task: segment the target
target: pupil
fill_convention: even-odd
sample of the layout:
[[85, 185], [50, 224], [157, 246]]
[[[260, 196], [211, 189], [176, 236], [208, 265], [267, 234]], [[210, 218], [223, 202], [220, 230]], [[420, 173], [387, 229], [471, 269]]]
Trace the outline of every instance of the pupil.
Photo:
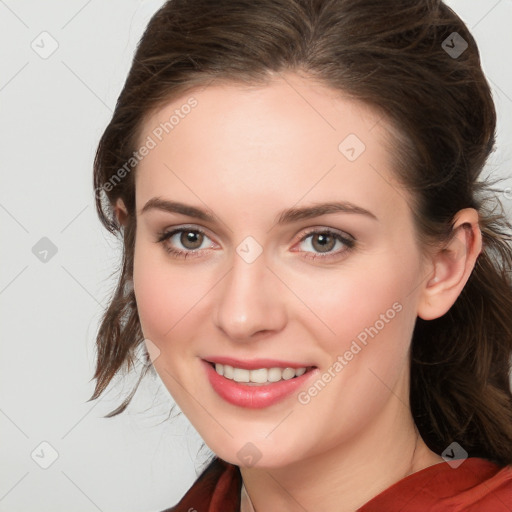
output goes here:
[[192, 232], [183, 232], [180, 237], [180, 241], [183, 245], [189, 249], [196, 249], [201, 246], [202, 242], [202, 236], [200, 233]]
[[320, 252], [327, 252], [331, 250], [334, 246], [334, 242], [335, 242], [334, 238], [330, 235], [326, 234], [320, 234], [313, 238], [313, 244], [314, 248]]

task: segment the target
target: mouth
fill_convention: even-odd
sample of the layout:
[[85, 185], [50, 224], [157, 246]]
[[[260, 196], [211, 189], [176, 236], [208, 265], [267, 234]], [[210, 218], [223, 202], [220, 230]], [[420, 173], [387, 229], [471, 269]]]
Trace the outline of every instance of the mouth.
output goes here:
[[[250, 369], [236, 367], [226, 364], [225, 358], [223, 363], [208, 361], [203, 359], [201, 361], [211, 388], [220, 398], [234, 406], [251, 409], [264, 409], [287, 399], [298, 392], [300, 388], [307, 386], [319, 372], [318, 367], [314, 366], [259, 367], [259, 362], [241, 363], [245, 366], [254, 366]], [[254, 380], [259, 382], [250, 382]]]

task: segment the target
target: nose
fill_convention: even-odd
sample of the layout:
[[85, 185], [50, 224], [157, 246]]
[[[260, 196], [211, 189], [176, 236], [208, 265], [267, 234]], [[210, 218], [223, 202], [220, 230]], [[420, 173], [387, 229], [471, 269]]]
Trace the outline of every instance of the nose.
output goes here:
[[267, 266], [263, 254], [255, 261], [248, 263], [235, 254], [232, 268], [219, 285], [215, 303], [214, 320], [215, 325], [228, 337], [239, 341], [248, 341], [263, 333], [267, 334], [271, 332], [276, 333], [280, 331], [285, 327], [287, 320], [287, 313], [284, 300], [284, 294], [280, 287], [280, 282]]

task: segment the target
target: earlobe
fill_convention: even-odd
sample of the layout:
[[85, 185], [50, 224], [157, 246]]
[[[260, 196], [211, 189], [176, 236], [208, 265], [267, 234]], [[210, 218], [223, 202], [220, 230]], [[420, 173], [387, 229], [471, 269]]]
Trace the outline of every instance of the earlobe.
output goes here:
[[127, 209], [122, 199], [118, 198], [113, 208], [115, 216], [120, 226], [125, 226], [126, 224], [127, 219], [128, 215]]
[[451, 240], [442, 248], [432, 255], [433, 274], [425, 282], [418, 305], [418, 316], [425, 320], [431, 320], [443, 316], [457, 300], [472, 272], [478, 256], [482, 249], [482, 238], [478, 220], [478, 212], [472, 208], [468, 208], [459, 211], [454, 220]]

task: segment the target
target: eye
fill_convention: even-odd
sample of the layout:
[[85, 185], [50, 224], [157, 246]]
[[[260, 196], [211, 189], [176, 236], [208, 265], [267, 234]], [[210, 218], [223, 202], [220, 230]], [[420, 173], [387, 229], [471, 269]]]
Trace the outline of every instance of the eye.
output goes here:
[[167, 252], [177, 257], [183, 257], [185, 258], [202, 250], [210, 248], [213, 248], [214, 245], [211, 239], [202, 231], [196, 228], [191, 228], [181, 227], [160, 234], [157, 240], [158, 243], [162, 243]]
[[311, 258], [336, 256], [342, 253], [349, 251], [355, 247], [355, 240], [351, 237], [342, 235], [342, 234], [332, 230], [327, 229], [310, 231], [306, 236], [303, 237], [298, 245], [300, 250], [309, 253], [313, 253], [307, 256]]

